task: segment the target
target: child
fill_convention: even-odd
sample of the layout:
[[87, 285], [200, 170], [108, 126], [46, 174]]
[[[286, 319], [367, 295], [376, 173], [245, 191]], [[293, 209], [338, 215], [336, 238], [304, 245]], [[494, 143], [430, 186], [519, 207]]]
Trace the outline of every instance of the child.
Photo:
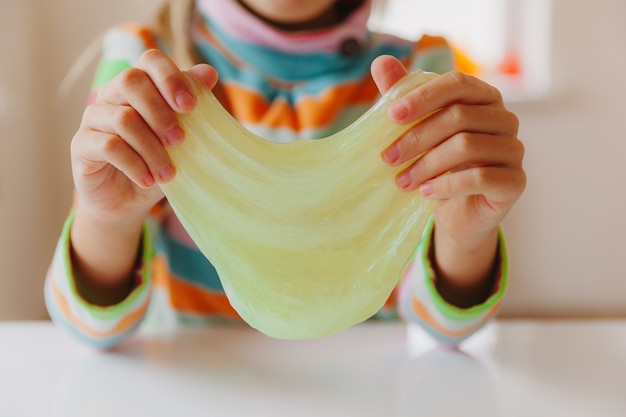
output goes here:
[[366, 25], [372, 4], [369, 0], [174, 0], [165, 5], [153, 27], [130, 25], [113, 28], [105, 37], [101, 62], [94, 81], [94, 92], [70, 147], [76, 195], [73, 211], [65, 224], [46, 280], [45, 293], [51, 319], [91, 345], [104, 348], [113, 346], [131, 334], [145, 316], [150, 299], [164, 299], [180, 319], [202, 320], [216, 316], [238, 318], [224, 294], [214, 268], [197, 249], [172, 212], [157, 183], [170, 181], [176, 174], [165, 147], [175, 147], [185, 139], [174, 115], [191, 112], [196, 102], [182, 71], [186, 70], [209, 86], [227, 110], [247, 128], [269, 140], [284, 142], [300, 139], [325, 137], [349, 125], [411, 68], [444, 74], [405, 96], [390, 107], [389, 118], [401, 124], [442, 109], [391, 145], [381, 154], [381, 162], [395, 167], [428, 149], [428, 153], [397, 176], [397, 187], [403, 192], [418, 192], [439, 203], [397, 291], [378, 315], [398, 310], [405, 319], [419, 324], [442, 343], [456, 344], [484, 325], [497, 311], [506, 287], [507, 260], [503, 238], [498, 225], [524, 190], [523, 146], [517, 138], [518, 119], [505, 109], [499, 91], [478, 79], [453, 71], [452, 55], [443, 38], [424, 37], [416, 43], [369, 32]]

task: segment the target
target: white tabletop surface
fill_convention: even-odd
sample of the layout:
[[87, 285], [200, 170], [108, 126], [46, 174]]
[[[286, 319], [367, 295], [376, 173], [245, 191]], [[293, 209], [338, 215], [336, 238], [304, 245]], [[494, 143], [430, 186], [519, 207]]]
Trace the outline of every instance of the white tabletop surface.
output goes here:
[[48, 322], [0, 322], [0, 416], [4, 417], [197, 416], [311, 416], [322, 417], [475, 416], [626, 417], [626, 320], [603, 321], [497, 321], [464, 343], [459, 351], [437, 347], [419, 330], [396, 323], [365, 323], [329, 337], [304, 341], [291, 341], [272, 339], [246, 327], [217, 325], [168, 329], [143, 328], [136, 336], [113, 351], [103, 352], [88, 348]]

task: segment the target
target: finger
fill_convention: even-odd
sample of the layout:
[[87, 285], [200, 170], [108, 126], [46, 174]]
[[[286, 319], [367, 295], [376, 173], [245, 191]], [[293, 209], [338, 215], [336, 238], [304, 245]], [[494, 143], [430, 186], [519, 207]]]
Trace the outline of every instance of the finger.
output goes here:
[[411, 91], [398, 100], [389, 107], [389, 115], [392, 120], [398, 123], [408, 123], [453, 103], [474, 104], [483, 104], [502, 103], [502, 96], [496, 88], [476, 78], [456, 71], [445, 74]]
[[523, 147], [519, 140], [508, 140], [495, 136], [476, 134], [462, 133], [454, 136], [420, 158], [400, 173], [397, 178], [398, 186], [403, 189], [415, 189], [419, 184], [448, 172], [461, 170], [467, 167], [490, 166], [515, 166], [520, 165], [523, 158]]
[[[142, 160], [154, 179], [160, 182], [166, 182], [172, 179], [174, 172], [169, 156], [158, 138], [135, 108], [128, 106], [120, 106], [96, 104], [85, 109], [85, 117], [90, 129], [107, 134], [113, 142], [111, 149], [113, 151], [121, 149], [115, 142], [119, 138], [126, 142]], [[105, 152], [109, 149], [106, 140], [102, 147]], [[93, 156], [97, 158], [97, 154]]]
[[109, 165], [120, 171], [134, 183], [143, 188], [150, 188], [155, 181], [145, 162], [137, 152], [125, 141], [117, 135], [98, 131], [82, 130], [76, 135], [81, 138], [73, 140], [71, 145], [73, 158], [75, 162], [76, 172], [85, 177], [92, 177], [100, 173], [102, 169]]
[[183, 73], [169, 57], [161, 51], [154, 49], [143, 52], [138, 60], [135, 67], [124, 70], [112, 80], [113, 84], [123, 88], [103, 88], [98, 95], [98, 100], [112, 104], [130, 104], [127, 95], [129, 89], [136, 89], [150, 93], [149, 88], [151, 84], [172, 110], [183, 113], [191, 111], [195, 102], [191, 87]]
[[[179, 145], [183, 138], [184, 134], [178, 123], [175, 112], [182, 113], [188, 113], [195, 107], [196, 99], [189, 81], [186, 76], [166, 54], [159, 50], [153, 49], [143, 53], [137, 62], [136, 67], [125, 70], [114, 78], [111, 87], [104, 89], [98, 97], [99, 101], [114, 104], [128, 105], [138, 110], [153, 130], [164, 144], [171, 147]], [[205, 78], [209, 78], [208, 69], [202, 68], [196, 72]]]
[[403, 77], [408, 74], [408, 72], [401, 62], [395, 57], [387, 55], [381, 55], [372, 62], [371, 69], [372, 77], [381, 94], [383, 94], [394, 84]]
[[524, 171], [520, 168], [512, 168], [488, 166], [490, 167], [476, 167], [440, 176], [420, 185], [420, 192], [426, 198], [436, 200], [444, 200], [462, 196], [483, 195], [493, 205], [510, 205], [517, 200], [524, 190], [526, 183], [526, 177]]
[[[139, 113], [162, 143], [167, 146], [173, 147], [180, 144], [184, 135], [174, 111], [165, 100], [148, 74], [139, 68], [131, 68], [124, 71], [114, 78], [110, 83], [101, 89], [96, 100], [96, 104], [133, 107]], [[104, 131], [108, 129], [99, 129]]]
[[435, 147], [448, 138], [462, 132], [505, 136], [506, 137], [516, 137], [519, 126], [519, 121], [515, 115], [502, 107], [493, 105], [477, 105], [453, 104], [432, 115], [420, 122], [387, 148], [382, 154], [383, 161], [391, 166], [398, 166]]
[[137, 62], [136, 67], [146, 73], [152, 81], [161, 95], [172, 109], [180, 113], [187, 113], [193, 110], [195, 106], [196, 100], [191, 86], [185, 75], [169, 57], [161, 51], [156, 49], [145, 51]]
[[201, 81], [208, 89], [213, 89], [216, 84], [218, 80], [218, 74], [216, 70], [211, 66], [207, 64], [198, 64], [189, 69], [187, 72], [197, 79]]

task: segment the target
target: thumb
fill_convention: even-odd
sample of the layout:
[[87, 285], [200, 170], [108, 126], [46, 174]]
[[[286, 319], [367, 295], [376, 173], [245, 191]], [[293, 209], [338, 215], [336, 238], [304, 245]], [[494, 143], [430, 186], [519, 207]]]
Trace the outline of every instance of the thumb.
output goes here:
[[372, 77], [380, 93], [383, 94], [394, 84], [401, 78], [408, 74], [408, 71], [398, 59], [389, 55], [381, 55], [374, 60], [371, 65], [371, 71]]
[[189, 69], [187, 72], [192, 75], [199, 80], [204, 84], [210, 89], [214, 87], [217, 82], [218, 78], [218, 74], [216, 70], [211, 66], [207, 64], [198, 64]]

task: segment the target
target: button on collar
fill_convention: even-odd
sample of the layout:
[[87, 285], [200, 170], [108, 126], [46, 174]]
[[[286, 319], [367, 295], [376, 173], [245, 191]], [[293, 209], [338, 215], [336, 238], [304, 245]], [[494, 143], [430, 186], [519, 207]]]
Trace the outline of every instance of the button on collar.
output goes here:
[[358, 40], [354, 38], [348, 38], [342, 42], [340, 46], [339, 50], [342, 55], [346, 57], [350, 57], [356, 55], [362, 51], [362, 47]]

